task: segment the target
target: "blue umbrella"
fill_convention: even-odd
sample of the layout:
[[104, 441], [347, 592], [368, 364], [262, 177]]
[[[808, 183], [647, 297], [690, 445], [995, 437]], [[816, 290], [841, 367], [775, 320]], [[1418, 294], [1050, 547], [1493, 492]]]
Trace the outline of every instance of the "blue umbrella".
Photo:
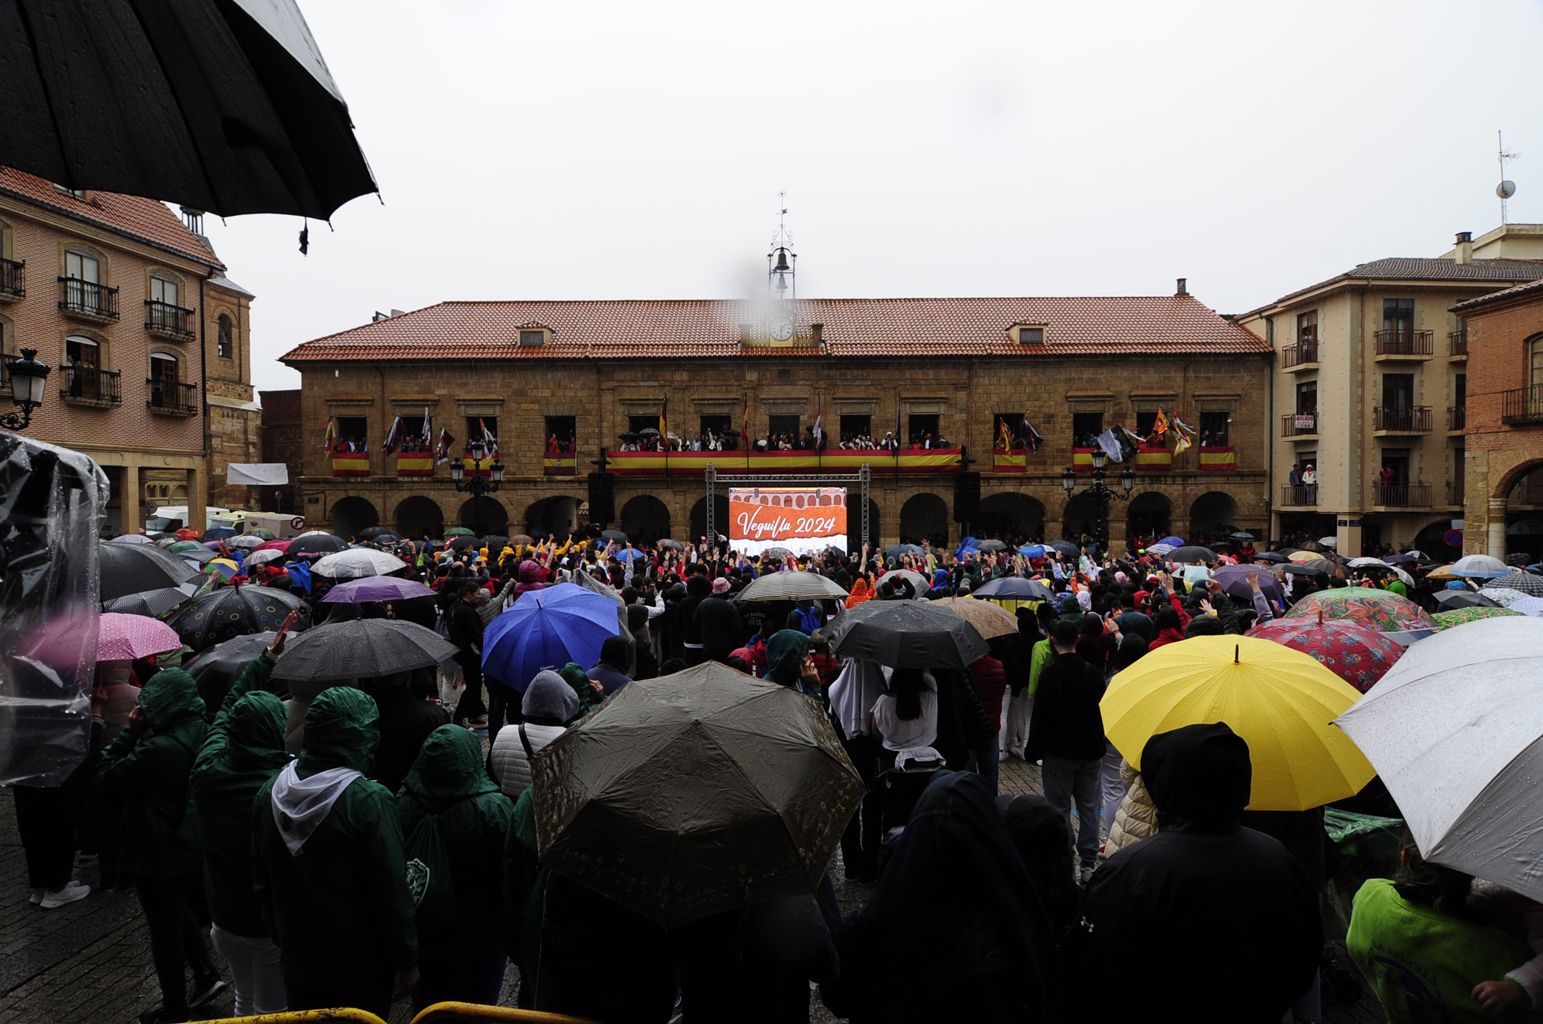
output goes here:
[[570, 661], [586, 666], [596, 664], [604, 639], [619, 633], [617, 606], [614, 599], [568, 582], [521, 595], [512, 607], [489, 623], [484, 635], [483, 668], [490, 678], [522, 694], [533, 677], [544, 668], [556, 668]]
[[974, 535], [962, 537], [956, 551], [956, 558], [962, 558], [967, 553], [978, 553], [978, 540]]
[[644, 557], [643, 552], [629, 548], [616, 553], [612, 556], [619, 560], [630, 561], [639, 558]]
[[1031, 558], [1040, 557], [1044, 556], [1046, 550], [1043, 545], [1031, 544], [1020, 547], [1019, 552], [1023, 556]]
[[1173, 536], [1169, 536], [1161, 539], [1156, 543], [1170, 545], [1175, 548], [1185, 546], [1186, 542], [1183, 538]]

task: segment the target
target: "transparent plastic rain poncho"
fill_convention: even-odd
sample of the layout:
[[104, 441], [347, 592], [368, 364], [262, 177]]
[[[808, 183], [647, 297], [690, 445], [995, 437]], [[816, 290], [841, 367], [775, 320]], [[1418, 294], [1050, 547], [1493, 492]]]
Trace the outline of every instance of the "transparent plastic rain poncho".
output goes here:
[[0, 784], [58, 785], [84, 760], [88, 749], [99, 607], [98, 536], [109, 490], [106, 476], [92, 460], [79, 453], [8, 433], [0, 433]]

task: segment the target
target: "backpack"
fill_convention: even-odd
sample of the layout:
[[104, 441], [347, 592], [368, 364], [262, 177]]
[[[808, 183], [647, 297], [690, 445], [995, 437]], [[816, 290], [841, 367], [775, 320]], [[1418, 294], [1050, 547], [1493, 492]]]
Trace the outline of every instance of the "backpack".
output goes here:
[[462, 797], [437, 814], [423, 814], [405, 838], [406, 883], [418, 915], [446, 918], [453, 912], [454, 889], [450, 856], [439, 826], [440, 819], [450, 808], [471, 797]]
[[800, 622], [800, 630], [807, 635], [816, 631], [821, 625], [818, 613], [812, 608], [796, 609]]

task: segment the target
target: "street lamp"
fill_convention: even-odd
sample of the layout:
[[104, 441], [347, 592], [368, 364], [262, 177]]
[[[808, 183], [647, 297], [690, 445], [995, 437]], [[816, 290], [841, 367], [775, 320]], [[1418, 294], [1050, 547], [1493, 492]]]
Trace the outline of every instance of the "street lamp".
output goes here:
[[1123, 464], [1119, 476], [1120, 491], [1116, 491], [1105, 484], [1105, 468], [1107, 456], [1103, 450], [1095, 448], [1091, 454], [1093, 469], [1091, 484], [1081, 492], [1077, 493], [1077, 474], [1073, 467], [1067, 467], [1062, 473], [1062, 484], [1068, 496], [1068, 502], [1079, 497], [1087, 497], [1092, 503], [1097, 514], [1097, 534], [1101, 550], [1108, 551], [1108, 519], [1111, 502], [1128, 500], [1135, 486], [1135, 474], [1133, 466], [1128, 463]]
[[0, 413], [0, 428], [15, 431], [24, 430], [29, 426], [33, 409], [40, 407], [43, 402], [46, 379], [51, 368], [36, 359], [37, 349], [22, 348], [20, 357], [6, 366], [13, 403], [21, 409], [20, 413]]
[[473, 519], [472, 530], [480, 536], [480, 525], [477, 520], [475, 500], [481, 497], [498, 491], [504, 475], [504, 465], [494, 452], [491, 462], [484, 466], [484, 457], [489, 454], [482, 441], [474, 441], [465, 449], [464, 458], [472, 462], [472, 473], [470, 479], [466, 479], [464, 460], [453, 460], [450, 469], [451, 477], [457, 492], [472, 494]]

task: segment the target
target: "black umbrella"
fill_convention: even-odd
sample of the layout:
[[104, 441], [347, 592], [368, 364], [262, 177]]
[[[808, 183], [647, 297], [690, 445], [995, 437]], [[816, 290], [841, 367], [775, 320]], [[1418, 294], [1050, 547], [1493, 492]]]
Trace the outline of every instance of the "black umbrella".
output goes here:
[[973, 597], [1007, 600], [1031, 600], [1047, 601], [1053, 599], [1053, 594], [1043, 583], [1019, 577], [1003, 577], [987, 583], [972, 591]]
[[1210, 548], [1198, 545], [1185, 545], [1174, 550], [1168, 555], [1168, 559], [1173, 562], [1191, 563], [1196, 562], [1210, 562], [1216, 560], [1216, 554]]
[[1442, 605], [1443, 610], [1450, 610], [1469, 607], [1497, 607], [1498, 603], [1478, 593], [1468, 590], [1440, 590], [1434, 596], [1436, 601]]
[[167, 200], [225, 216], [268, 211], [325, 220], [346, 201], [377, 189], [353, 134], [347, 108], [294, 1], [160, 0], [15, 0], [0, 6], [0, 67], [5, 67], [9, 114], [0, 121], [0, 162], [74, 189], [99, 189]]
[[1253, 560], [1256, 562], [1271, 563], [1283, 563], [1290, 560], [1283, 554], [1271, 551], [1256, 553]]
[[308, 627], [310, 620], [310, 609], [300, 597], [279, 588], [256, 586], [222, 586], [187, 603], [166, 621], [193, 651], [201, 651], [236, 636], [278, 629], [290, 612], [299, 611], [300, 617], [293, 629], [298, 631]]
[[1250, 533], [1246, 531], [1238, 531], [1230, 535], [1231, 539], [1240, 542], [1252, 541], [1256, 538]]
[[785, 547], [773, 546], [765, 549], [762, 553], [763, 557], [771, 559], [786, 560], [795, 557], [793, 552]]
[[1001, 540], [991, 539], [987, 539], [976, 544], [977, 549], [983, 552], [999, 552], [1007, 550], [1008, 545]]
[[896, 558], [903, 554], [920, 555], [924, 553], [923, 549], [917, 545], [905, 543], [890, 546], [884, 550], [885, 558]]
[[619, 543], [627, 543], [628, 537], [626, 533], [617, 529], [610, 529], [602, 531], [600, 535], [602, 539], [610, 541], [615, 541]]
[[1081, 551], [1078, 545], [1070, 541], [1063, 539], [1057, 539], [1049, 542], [1046, 546], [1054, 549], [1069, 558], [1076, 558], [1080, 555]]
[[975, 628], [954, 614], [921, 601], [868, 601], [836, 617], [826, 629], [826, 635], [839, 656], [860, 658], [892, 667], [950, 668], [962, 671], [989, 651], [988, 645]]
[[184, 659], [182, 666], [194, 679], [205, 705], [205, 717], [212, 721], [232, 684], [250, 662], [262, 654], [272, 642], [276, 634], [273, 630], [233, 637]]
[[99, 546], [100, 600], [104, 602], [134, 594], [175, 587], [201, 578], [199, 572], [183, 559], [152, 545], [101, 542]]
[[1280, 566], [1280, 572], [1293, 575], [1324, 576], [1330, 575], [1329, 564], [1321, 559], [1310, 563], [1304, 564], [1288, 563]]
[[374, 541], [383, 535], [392, 535], [392, 530], [387, 527], [378, 525], [362, 529], [357, 535], [357, 539], [362, 540]]
[[286, 552], [289, 557], [312, 554], [328, 554], [344, 550], [347, 546], [346, 542], [338, 536], [320, 531], [313, 531], [301, 534], [294, 538]]
[[451, 538], [447, 541], [445, 546], [454, 551], [462, 551], [479, 547], [480, 543], [476, 537], [469, 537], [459, 536]]
[[637, 432], [627, 431], [619, 434], [618, 439], [625, 443], [633, 443], [640, 440], [640, 436]]
[[165, 588], [119, 597], [103, 603], [102, 611], [141, 615], [157, 618], [187, 602], [196, 589], [196, 584], [189, 583], [173, 588]]
[[[354, 619], [333, 623], [326, 623], [288, 641], [272, 677], [275, 681], [290, 683], [292, 692], [301, 697], [312, 696], [330, 682], [374, 678], [438, 665], [455, 656], [457, 648], [431, 629], [398, 619]], [[309, 686], [294, 684], [323, 684]]]
[[662, 549], [679, 550], [683, 550], [684, 546], [681, 542], [671, 539], [665, 539], [658, 542], [658, 547]]
[[490, 556], [496, 558], [499, 553], [505, 546], [509, 546], [510, 542], [510, 537], [499, 535], [488, 535], [483, 538], [483, 543], [489, 550]]
[[660, 436], [660, 431], [656, 428], [648, 427], [639, 431], [638, 433], [640, 437], [656, 437]]

